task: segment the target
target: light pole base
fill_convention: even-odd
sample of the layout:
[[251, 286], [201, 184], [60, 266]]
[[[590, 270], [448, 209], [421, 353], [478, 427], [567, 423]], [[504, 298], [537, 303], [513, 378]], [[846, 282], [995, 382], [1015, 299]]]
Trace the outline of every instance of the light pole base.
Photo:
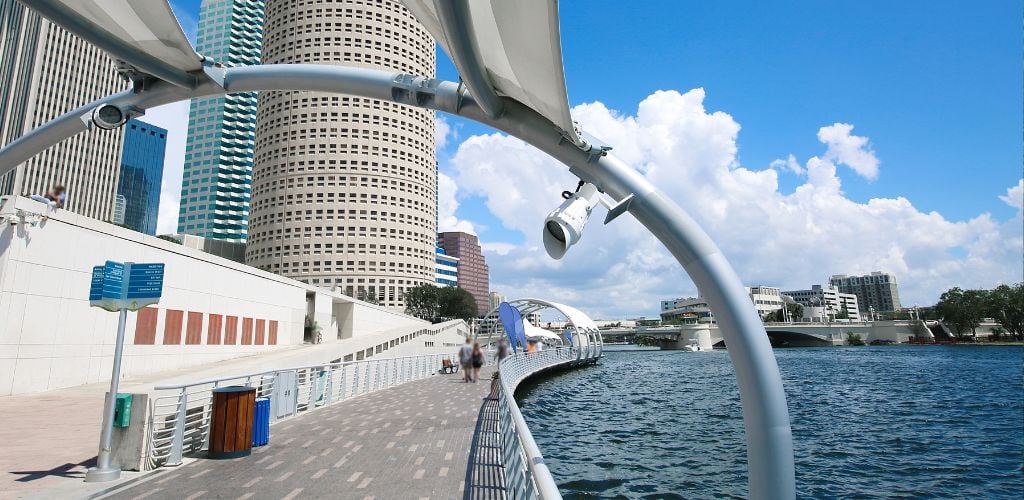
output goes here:
[[112, 466], [104, 469], [101, 469], [97, 467], [88, 468], [85, 478], [85, 482], [105, 482], [119, 479], [121, 471], [119, 468], [113, 467]]

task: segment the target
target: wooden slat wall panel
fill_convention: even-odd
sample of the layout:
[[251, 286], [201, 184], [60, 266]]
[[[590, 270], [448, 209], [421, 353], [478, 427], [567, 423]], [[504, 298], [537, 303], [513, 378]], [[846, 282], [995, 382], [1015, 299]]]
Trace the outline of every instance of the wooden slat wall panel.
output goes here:
[[210, 314], [209, 317], [207, 337], [207, 345], [221, 345], [223, 321], [223, 316], [218, 314]]
[[238, 317], [234, 316], [227, 316], [225, 324], [224, 341], [224, 345], [234, 345], [237, 343], [238, 333]]
[[158, 316], [158, 309], [153, 307], [147, 307], [137, 311], [134, 340], [134, 344], [141, 345], [150, 345], [155, 344], [156, 331]]
[[202, 344], [202, 336], [203, 312], [189, 312], [188, 314], [188, 319], [186, 327], [186, 331], [185, 344]]
[[265, 320], [261, 319], [255, 319], [255, 345], [265, 345]]
[[165, 327], [163, 344], [168, 345], [176, 345], [181, 344], [182, 322], [183, 324], [184, 311], [180, 310], [175, 310], [167, 309], [165, 316]]
[[243, 318], [242, 325], [242, 338], [241, 345], [253, 345], [253, 318]]
[[278, 321], [274, 320], [269, 321], [269, 325], [268, 344], [271, 345], [277, 345], [278, 327]]

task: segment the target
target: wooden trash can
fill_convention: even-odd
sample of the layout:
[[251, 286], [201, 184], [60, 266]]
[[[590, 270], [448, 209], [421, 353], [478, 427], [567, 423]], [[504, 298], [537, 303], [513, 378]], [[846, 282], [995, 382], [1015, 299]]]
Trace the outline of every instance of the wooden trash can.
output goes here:
[[253, 424], [256, 389], [248, 386], [231, 386], [214, 389], [212, 393], [212, 411], [210, 429], [208, 453], [209, 458], [220, 459], [236, 458], [251, 455], [252, 446]]

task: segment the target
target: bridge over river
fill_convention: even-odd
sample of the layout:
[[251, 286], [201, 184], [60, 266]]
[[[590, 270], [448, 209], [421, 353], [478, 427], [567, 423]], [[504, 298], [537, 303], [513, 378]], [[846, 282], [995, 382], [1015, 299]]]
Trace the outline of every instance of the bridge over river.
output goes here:
[[[859, 335], [864, 342], [881, 341], [900, 343], [915, 341], [933, 341], [948, 337], [948, 330], [936, 322], [908, 321], [876, 321], [872, 322], [786, 323], [765, 323], [765, 330], [774, 347], [824, 346], [845, 345], [849, 334]], [[602, 330], [602, 335], [606, 342], [647, 343], [657, 345], [665, 349], [683, 349], [696, 339], [700, 330], [708, 330], [714, 347], [724, 347], [723, 337], [717, 324], [682, 325], [655, 327], [622, 328]]]

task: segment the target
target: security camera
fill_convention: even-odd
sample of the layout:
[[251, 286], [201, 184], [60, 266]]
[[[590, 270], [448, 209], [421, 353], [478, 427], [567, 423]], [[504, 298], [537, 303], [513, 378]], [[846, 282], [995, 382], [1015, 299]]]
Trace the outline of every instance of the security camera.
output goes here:
[[121, 108], [111, 104], [102, 104], [93, 110], [91, 117], [92, 123], [99, 128], [106, 130], [110, 130], [118, 128], [125, 124], [129, 117], [129, 113]]
[[584, 228], [594, 207], [600, 202], [600, 194], [595, 185], [588, 183], [581, 183], [576, 192], [572, 193], [566, 191], [563, 195], [566, 199], [561, 205], [547, 216], [544, 223], [543, 238], [545, 249], [550, 257], [557, 260], [562, 258], [570, 247], [580, 240]]
[[543, 230], [543, 240], [545, 249], [549, 256], [556, 260], [561, 259], [566, 253], [569, 248], [580, 240], [583, 230], [594, 208], [598, 204], [605, 206], [608, 210], [604, 223], [607, 224], [624, 213], [628, 210], [634, 198], [634, 194], [628, 194], [616, 203], [605, 199], [594, 184], [580, 181], [575, 192], [565, 191], [561, 194], [565, 200], [561, 205], [546, 217]]

